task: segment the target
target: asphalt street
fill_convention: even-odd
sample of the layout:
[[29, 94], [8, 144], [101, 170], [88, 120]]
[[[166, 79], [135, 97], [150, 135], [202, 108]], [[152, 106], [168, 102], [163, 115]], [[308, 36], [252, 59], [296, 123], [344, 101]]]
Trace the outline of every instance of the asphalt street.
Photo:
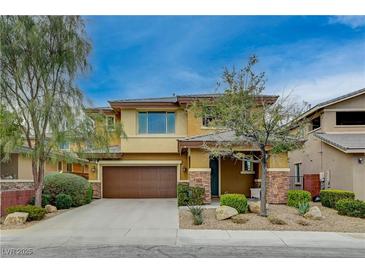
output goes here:
[[11, 246], [1, 246], [1, 256], [5, 258], [26, 258], [30, 257], [45, 258], [75, 258], [79, 257], [104, 258], [281, 258], [296, 258], [300, 257], [311, 258], [365, 258], [365, 250], [353, 248], [317, 248], [309, 247], [267, 247], [263, 246], [259, 247], [227, 246], [128, 246], [122, 245], [118, 246], [102, 245], [91, 245], [86, 247], [70, 246], [65, 247], [63, 246], [38, 248], [15, 248]]

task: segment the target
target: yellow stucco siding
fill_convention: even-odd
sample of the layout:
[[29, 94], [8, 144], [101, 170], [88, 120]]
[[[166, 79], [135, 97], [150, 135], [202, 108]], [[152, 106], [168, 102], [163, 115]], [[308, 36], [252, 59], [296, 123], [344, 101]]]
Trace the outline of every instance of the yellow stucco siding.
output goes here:
[[[127, 137], [126, 139], [122, 138], [121, 143], [122, 151], [125, 153], [178, 153], [177, 142], [177, 138], [182, 138], [187, 136], [187, 123], [185, 111], [183, 109], [175, 108], [168, 108], [166, 109], [125, 109], [121, 111], [121, 120]], [[175, 134], [138, 134], [138, 111], [175, 111]]]
[[208, 134], [215, 131], [213, 130], [215, 129], [203, 127], [202, 120], [202, 118], [200, 117], [196, 117], [194, 113], [190, 110], [188, 110], [186, 111], [187, 119], [187, 135], [190, 136], [194, 136]]
[[19, 155], [18, 158], [18, 179], [32, 180], [33, 179], [32, 168], [32, 163], [31, 158], [23, 156], [24, 155]]
[[242, 162], [238, 160], [230, 159], [221, 159], [221, 164], [220, 162], [221, 168], [221, 194], [230, 193], [234, 193], [245, 194], [246, 198], [250, 196], [250, 189], [254, 184], [254, 174], [242, 174]]
[[271, 168], [289, 168], [288, 153], [279, 153], [277, 154], [271, 154], [269, 158], [268, 167]]
[[189, 168], [209, 168], [209, 153], [203, 150], [199, 149], [191, 149], [190, 152], [190, 164]]

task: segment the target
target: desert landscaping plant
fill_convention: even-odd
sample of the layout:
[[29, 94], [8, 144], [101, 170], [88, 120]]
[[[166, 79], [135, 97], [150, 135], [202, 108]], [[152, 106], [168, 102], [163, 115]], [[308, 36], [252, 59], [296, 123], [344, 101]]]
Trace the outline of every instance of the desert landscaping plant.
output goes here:
[[80, 176], [74, 174], [66, 173], [52, 173], [44, 177], [44, 182], [45, 180], [43, 193], [52, 196], [52, 201], [56, 201], [56, 196], [62, 193], [69, 195], [72, 199], [72, 206], [75, 207], [83, 205], [90, 202], [90, 196], [92, 192], [90, 189], [91, 187], [89, 182], [84, 178]]
[[248, 208], [248, 204], [247, 199], [244, 194], [222, 194], [220, 198], [220, 205], [223, 206], [228, 206], [234, 208], [239, 212], [237, 213], [246, 213]]
[[355, 195], [354, 192], [341, 190], [335, 189], [328, 189], [326, 190], [321, 190], [320, 193], [321, 204], [324, 206], [332, 208], [336, 208], [336, 203], [338, 200], [345, 199], [355, 199]]
[[[296, 103], [288, 96], [282, 96], [273, 100], [269, 100], [262, 95], [265, 89], [266, 77], [264, 73], [256, 73], [253, 68], [258, 62], [257, 56], [251, 56], [246, 66], [238, 70], [234, 69], [225, 69], [221, 82], [218, 88], [222, 88], [222, 94], [216, 97], [212, 100], [200, 100], [194, 103], [191, 108], [197, 117], [212, 117], [210, 125], [224, 131], [232, 131], [235, 138], [231, 141], [223, 140], [214, 144], [204, 144], [203, 148], [210, 153], [211, 157], [230, 157], [235, 159], [248, 161], [261, 164], [261, 200], [260, 215], [267, 216], [266, 199], [267, 173], [268, 163], [270, 155], [280, 153], [285, 153], [289, 150], [301, 147], [303, 143], [304, 129], [307, 123], [300, 122], [295, 119], [306, 109], [306, 105]], [[237, 148], [248, 144], [249, 143], [260, 150], [259, 154], [246, 154]]]
[[28, 221], [39, 220], [43, 219], [46, 213], [46, 210], [43, 208], [37, 206], [29, 205], [19, 205], [17, 206], [13, 206], [6, 209], [7, 214], [13, 213], [16, 212], [25, 212], [29, 214], [27, 219]]
[[289, 190], [288, 193], [288, 200], [287, 205], [289, 206], [298, 208], [300, 203], [309, 203], [311, 200], [311, 196], [310, 192], [302, 190]]
[[286, 225], [287, 223], [282, 219], [274, 215], [269, 215], [268, 218], [269, 222], [273, 224], [280, 225]]
[[61, 193], [57, 195], [55, 200], [55, 204], [58, 210], [59, 209], [67, 209], [71, 207], [73, 202], [71, 196], [63, 193]]
[[177, 188], [178, 206], [197, 205], [201, 205], [203, 204], [205, 191], [204, 188], [198, 187], [194, 187], [190, 186], [186, 183], [178, 183]]
[[188, 206], [189, 210], [193, 217], [193, 221], [194, 225], [201, 225], [203, 222], [203, 208], [200, 206]]
[[310, 207], [309, 203], [307, 202], [299, 202], [298, 207], [298, 211], [301, 216], [303, 216], [309, 211]]
[[341, 199], [336, 202], [336, 209], [340, 215], [348, 215], [346, 216], [365, 218], [365, 201], [350, 199]]

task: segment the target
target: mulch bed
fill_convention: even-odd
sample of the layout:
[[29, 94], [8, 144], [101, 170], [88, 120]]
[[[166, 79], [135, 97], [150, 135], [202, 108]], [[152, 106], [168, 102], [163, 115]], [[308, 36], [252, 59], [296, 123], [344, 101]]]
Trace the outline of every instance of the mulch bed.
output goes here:
[[[207, 229], [230, 230], [258, 230], [301, 231], [315, 231], [338, 232], [360, 232], [365, 233], [365, 219], [338, 215], [336, 210], [324, 207], [319, 203], [312, 203], [311, 206], [318, 206], [320, 209], [324, 218], [321, 220], [309, 220], [299, 215], [296, 208], [285, 206], [287, 205], [269, 205], [268, 211], [269, 215], [273, 215], [278, 217], [286, 222], [286, 225], [277, 225], [273, 224], [266, 218], [253, 213], [247, 213], [243, 215], [249, 220], [246, 223], [242, 224], [233, 223], [231, 219], [219, 221], [215, 219], [215, 209], [211, 208], [204, 209], [203, 216], [204, 221], [202, 225], [193, 225], [193, 221], [190, 212], [186, 209], [179, 209], [179, 220], [180, 228], [187, 229]], [[305, 223], [306, 225], [298, 224], [300, 223]]]

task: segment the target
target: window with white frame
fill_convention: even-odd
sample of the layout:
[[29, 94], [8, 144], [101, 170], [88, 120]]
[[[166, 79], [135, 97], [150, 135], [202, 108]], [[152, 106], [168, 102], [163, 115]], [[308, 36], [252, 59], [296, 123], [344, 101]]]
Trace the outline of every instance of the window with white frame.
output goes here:
[[115, 116], [107, 116], [106, 119], [107, 128], [110, 132], [111, 131], [115, 129]]
[[171, 134], [175, 133], [175, 112], [138, 112], [138, 134]]
[[251, 156], [246, 156], [244, 160], [242, 162], [242, 169], [241, 173], [244, 174], [254, 174], [253, 163], [253, 157]]
[[301, 163], [298, 163], [294, 164], [294, 181], [296, 184], [300, 184], [301, 182], [301, 175], [300, 177], [301, 171]]
[[60, 144], [60, 149], [63, 150], [70, 150], [70, 144], [68, 142], [64, 142]]

